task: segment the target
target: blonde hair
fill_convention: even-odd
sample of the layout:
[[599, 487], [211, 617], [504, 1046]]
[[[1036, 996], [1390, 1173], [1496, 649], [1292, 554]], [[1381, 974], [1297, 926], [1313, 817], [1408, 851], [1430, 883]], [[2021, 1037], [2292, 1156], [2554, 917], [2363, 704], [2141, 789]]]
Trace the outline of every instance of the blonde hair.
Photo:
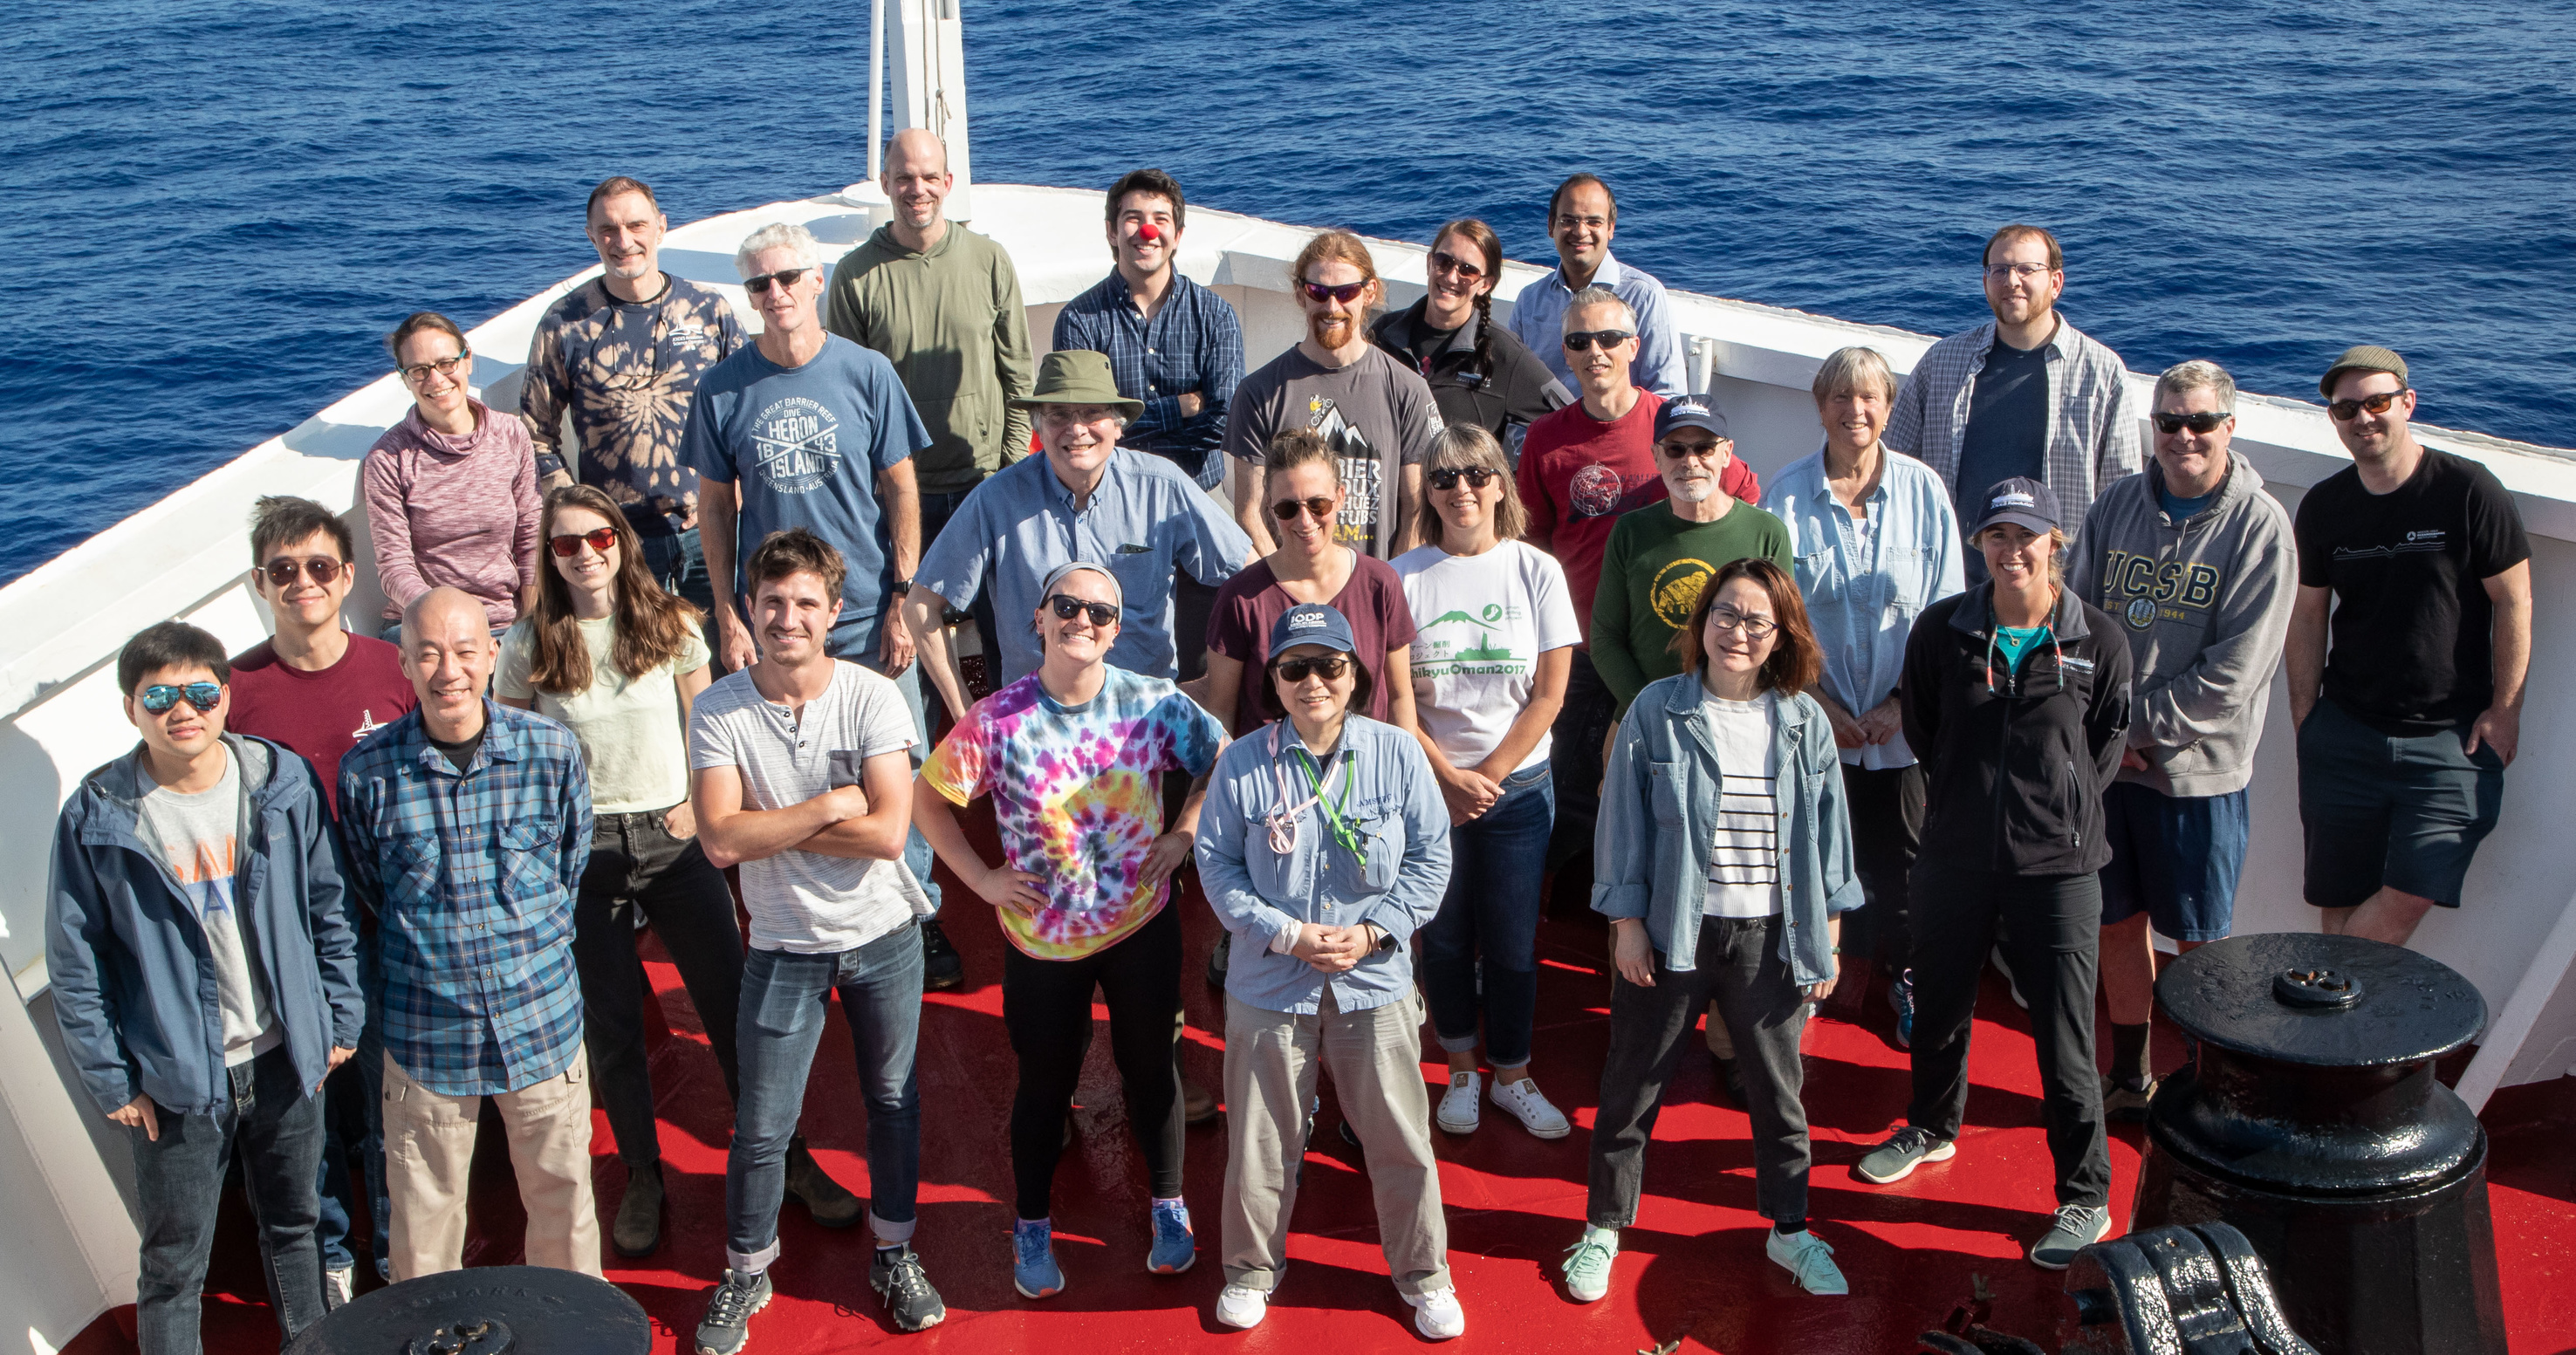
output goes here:
[[1482, 426], [1464, 423], [1447, 424], [1421, 466], [1427, 485], [1417, 514], [1421, 540], [1438, 543], [1446, 526], [1428, 491], [1427, 477], [1437, 470], [1485, 469], [1498, 475], [1502, 494], [1493, 511], [1493, 526], [1497, 541], [1519, 540], [1526, 531], [1528, 514], [1518, 495], [1513, 470], [1498, 440]]

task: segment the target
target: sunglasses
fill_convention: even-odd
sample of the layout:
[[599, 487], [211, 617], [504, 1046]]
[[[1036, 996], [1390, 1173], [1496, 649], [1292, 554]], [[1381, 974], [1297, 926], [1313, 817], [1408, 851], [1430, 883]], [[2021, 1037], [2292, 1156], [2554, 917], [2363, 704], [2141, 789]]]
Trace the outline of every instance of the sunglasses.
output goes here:
[[749, 295], [758, 296], [767, 294], [773, 284], [793, 288], [806, 273], [816, 271], [808, 266], [792, 269], [786, 269], [745, 279], [744, 286]]
[[214, 681], [199, 681], [180, 686], [170, 685], [153, 685], [142, 688], [137, 700], [144, 710], [155, 715], [166, 713], [183, 698], [200, 713], [209, 712], [222, 702], [223, 687]]
[[1351, 662], [1349, 655], [1336, 655], [1280, 660], [1272, 665], [1273, 671], [1280, 677], [1292, 683], [1302, 683], [1311, 675], [1319, 676], [1328, 682], [1340, 679]]
[[2160, 433], [2171, 435], [2186, 429], [2195, 434], [2206, 434], [2214, 431], [2232, 417], [2232, 413], [2204, 411], [2188, 414], [2158, 412], [2151, 416], [2153, 424]]
[[1063, 594], [1050, 595], [1048, 602], [1055, 617], [1062, 620], [1071, 620], [1086, 613], [1092, 625], [1104, 628], [1119, 617], [1118, 606], [1106, 603], [1087, 601]]
[[1485, 270], [1458, 258], [1445, 251], [1435, 250], [1428, 257], [1433, 272], [1455, 273], [1469, 283], [1485, 277]]
[[2372, 415], [2384, 414], [2401, 395], [2408, 393], [2407, 387], [2396, 391], [2379, 393], [2358, 399], [2337, 400], [2328, 404], [2327, 410], [2331, 418], [2337, 421], [2351, 421], [2365, 411]]
[[1443, 491], [1453, 490], [1463, 477], [1474, 490], [1482, 490], [1499, 478], [1501, 473], [1488, 468], [1453, 468], [1430, 471], [1425, 478], [1432, 489]]
[[1596, 346], [1605, 350], [1612, 348], [1635, 336], [1633, 331], [1606, 329], [1597, 331], [1582, 331], [1570, 332], [1564, 335], [1563, 344], [1566, 349], [1577, 352], [1586, 351]]
[[328, 586], [336, 581], [348, 566], [342, 561], [321, 556], [299, 561], [284, 556], [268, 562], [260, 569], [272, 586], [282, 588], [292, 585], [300, 573], [308, 575], [316, 585]]
[[452, 375], [456, 368], [470, 356], [470, 350], [462, 350], [457, 355], [432, 361], [398, 368], [403, 377], [413, 385], [419, 385], [425, 382], [433, 371], [442, 376]]
[[1335, 506], [1331, 498], [1319, 496], [1303, 500], [1289, 499], [1274, 503], [1271, 507], [1272, 514], [1283, 523], [1296, 520], [1301, 512], [1309, 514], [1319, 523], [1330, 523], [1335, 513]]
[[586, 533], [557, 535], [549, 538], [548, 546], [557, 557], [570, 558], [578, 554], [585, 543], [594, 551], [604, 555], [607, 551], [618, 544], [618, 532], [612, 527], [603, 527]]
[[1301, 281], [1302, 290], [1308, 298], [1319, 303], [1329, 300], [1346, 304], [1356, 300], [1366, 289], [1369, 284], [1365, 281], [1338, 285], [1328, 285], [1307, 281]]

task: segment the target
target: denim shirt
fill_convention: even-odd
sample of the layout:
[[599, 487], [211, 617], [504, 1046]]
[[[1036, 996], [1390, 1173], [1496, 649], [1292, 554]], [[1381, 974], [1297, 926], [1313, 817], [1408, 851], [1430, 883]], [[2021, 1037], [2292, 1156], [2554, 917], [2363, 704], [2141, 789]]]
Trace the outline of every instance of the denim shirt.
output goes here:
[[[1596, 829], [1593, 909], [1613, 919], [1643, 918], [1652, 944], [1673, 971], [1693, 970], [1719, 805], [1721, 771], [1697, 673], [1685, 673], [1647, 685], [1622, 720], [1611, 754]], [[1834, 973], [1827, 917], [1860, 907], [1864, 897], [1855, 873], [1849, 813], [1829, 720], [1812, 696], [1781, 699], [1773, 746], [1780, 772], [1776, 788], [1780, 819], [1778, 872], [1783, 898], [1782, 955], [1800, 986], [1821, 982]]]
[[[1393, 726], [1351, 714], [1323, 771], [1336, 803], [1344, 765], [1350, 778], [1346, 814], [1368, 845], [1364, 864], [1336, 842], [1319, 809], [1308, 805], [1297, 815], [1294, 849], [1284, 855], [1272, 849], [1268, 817], [1313, 795], [1299, 752], [1304, 746], [1284, 719], [1230, 744], [1219, 758], [1202, 812], [1196, 854], [1205, 893], [1220, 921], [1235, 938], [1226, 979], [1226, 992], [1259, 1009], [1312, 1016], [1329, 982], [1339, 1011], [1368, 1010], [1401, 999], [1415, 983], [1410, 952], [1413, 935], [1438, 912], [1450, 874], [1449, 816], [1427, 759], [1416, 738]], [[1273, 949], [1275, 941], [1305, 923], [1344, 926], [1373, 923], [1397, 944], [1370, 952], [1355, 968], [1327, 978], [1302, 960]], [[1282, 803], [1282, 771], [1292, 796]]]
[[[1902, 674], [1907, 640], [1914, 619], [1930, 604], [1964, 590], [1963, 540], [1949, 491], [1929, 466], [1910, 456], [1882, 448], [1883, 469], [1866, 505], [1871, 525], [1865, 550], [1850, 512], [1831, 494], [1822, 450], [1787, 466], [1774, 477], [1761, 506], [1781, 519], [1789, 530], [1796, 577], [1824, 658], [1821, 690], [1857, 718], [1895, 695]], [[1899, 732], [1885, 743], [1839, 751], [1842, 762], [1874, 771], [1907, 767], [1919, 760]]]

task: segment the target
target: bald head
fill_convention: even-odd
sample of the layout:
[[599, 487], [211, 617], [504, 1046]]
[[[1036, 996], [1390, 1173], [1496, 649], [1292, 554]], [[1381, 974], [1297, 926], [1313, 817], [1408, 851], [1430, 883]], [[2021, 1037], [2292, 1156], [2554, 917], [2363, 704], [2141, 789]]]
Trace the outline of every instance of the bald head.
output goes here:
[[908, 128], [893, 134], [885, 148], [880, 184], [895, 208], [892, 223], [903, 243], [915, 249], [925, 248], [945, 233], [944, 203], [953, 185], [944, 142], [926, 129]]
[[470, 632], [489, 640], [489, 621], [482, 603], [460, 589], [443, 585], [423, 593], [404, 609], [402, 616], [402, 645], [407, 652], [424, 643], [444, 644]]
[[405, 608], [402, 621], [403, 665], [418, 697], [425, 726], [433, 738], [456, 743], [483, 728], [485, 688], [497, 657], [497, 647], [483, 603], [454, 587], [439, 587], [421, 595]]
[[917, 171], [943, 176], [948, 172], [946, 149], [943, 140], [924, 128], [906, 128], [896, 132], [888, 139], [883, 158], [885, 172], [889, 175]]

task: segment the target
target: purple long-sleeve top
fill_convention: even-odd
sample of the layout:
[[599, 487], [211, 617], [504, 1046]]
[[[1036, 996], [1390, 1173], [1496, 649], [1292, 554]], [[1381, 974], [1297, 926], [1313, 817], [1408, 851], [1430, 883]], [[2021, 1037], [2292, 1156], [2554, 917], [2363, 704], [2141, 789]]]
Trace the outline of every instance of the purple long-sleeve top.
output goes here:
[[536, 578], [541, 508], [530, 438], [520, 418], [499, 415], [475, 400], [475, 429], [463, 437], [441, 433], [424, 424], [416, 407], [378, 439], [363, 462], [360, 478], [388, 620], [397, 618], [411, 601], [434, 587], [455, 586], [479, 599], [496, 629], [516, 619], [518, 589]]

